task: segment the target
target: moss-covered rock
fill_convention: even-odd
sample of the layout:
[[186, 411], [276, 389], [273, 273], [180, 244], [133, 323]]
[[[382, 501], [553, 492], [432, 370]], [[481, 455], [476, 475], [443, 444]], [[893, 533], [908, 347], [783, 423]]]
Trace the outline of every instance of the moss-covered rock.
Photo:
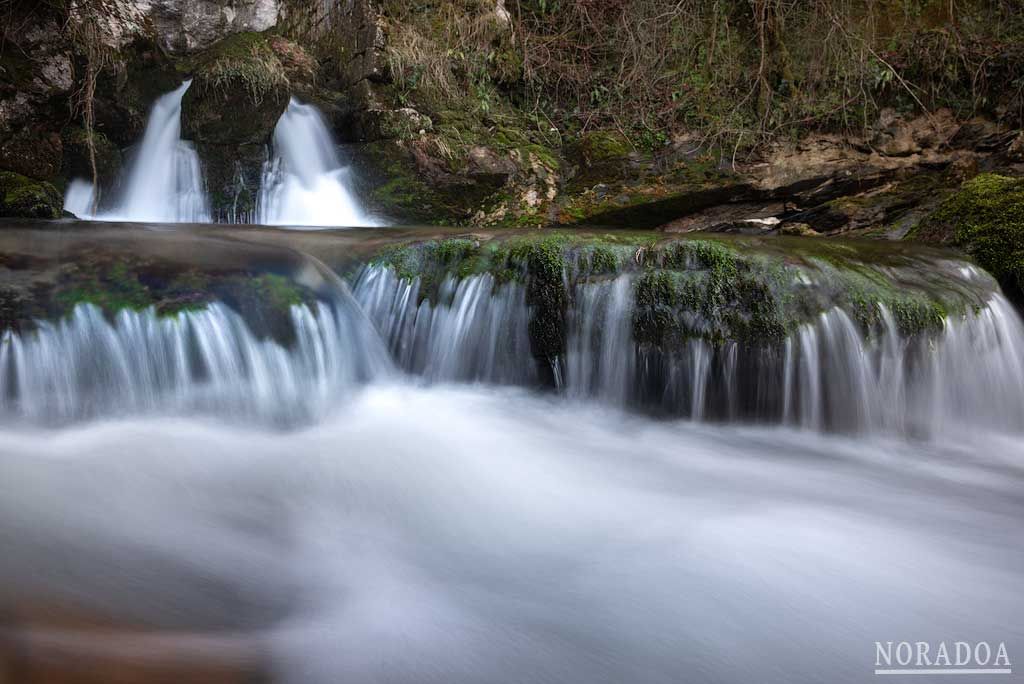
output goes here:
[[60, 194], [52, 184], [34, 180], [12, 172], [0, 171], [0, 216], [7, 217], [49, 219], [60, 218], [62, 211], [62, 199]]
[[275, 50], [269, 36], [257, 33], [241, 33], [224, 39], [194, 58], [182, 62], [180, 67], [192, 76], [193, 82], [182, 102], [182, 125], [185, 136], [199, 143], [223, 145], [262, 144], [267, 142], [290, 97], [290, 82], [287, 69]]
[[975, 257], [980, 265], [991, 273], [1009, 290], [1019, 298], [1024, 294], [1024, 179], [991, 174], [982, 174], [963, 184], [959, 192], [946, 200], [913, 234], [914, 238], [956, 244]]
[[400, 278], [420, 280], [419, 297], [437, 302], [443, 279], [489, 272], [498, 282], [522, 282], [531, 311], [529, 334], [532, 349], [541, 370], [555, 370], [566, 352], [569, 317], [579, 286], [618, 276], [630, 277], [633, 289], [633, 338], [642, 348], [672, 354], [697, 338], [714, 346], [737, 343], [748, 349], [778, 349], [786, 338], [836, 307], [845, 311], [864, 336], [878, 334], [892, 320], [904, 336], [930, 335], [942, 330], [948, 317], [961, 315], [984, 303], [995, 283], [976, 282], [960, 273], [947, 257], [868, 242], [850, 243], [798, 238], [691, 238], [659, 239], [656, 233], [577, 233], [535, 231], [492, 236], [478, 235], [402, 245], [385, 251], [374, 263], [391, 267]]
[[149, 40], [139, 39], [121, 49], [117, 56], [117, 66], [98, 79], [95, 104], [96, 130], [104, 134], [120, 148], [125, 148], [137, 143], [144, 132], [147, 119], [154, 102], [161, 96], [179, 87], [183, 79], [172, 60]]
[[619, 131], [592, 131], [582, 135], [566, 147], [565, 156], [574, 167], [573, 184], [582, 188], [598, 182], [613, 182], [629, 176], [629, 155], [633, 150], [632, 143]]
[[253, 215], [265, 150], [293, 92], [309, 92], [316, 69], [316, 62], [298, 45], [280, 36], [263, 33], [240, 33], [224, 39], [198, 55], [181, 61], [177, 67], [194, 79], [182, 102], [182, 124], [184, 136], [195, 142], [207, 176], [212, 211], [218, 219], [243, 220]]
[[317, 298], [314, 292], [281, 274], [248, 270], [244, 268], [216, 269], [201, 269], [150, 257], [138, 257], [99, 250], [86, 250], [79, 254], [75, 261], [61, 266], [52, 288], [34, 293], [36, 299], [44, 302], [36, 307], [57, 316], [66, 316], [79, 304], [90, 304], [98, 307], [110, 317], [123, 310], [138, 311], [153, 308], [159, 316], [175, 316], [181, 313], [202, 310], [212, 302], [222, 302], [239, 313], [256, 335], [291, 344], [296, 333], [291, 323], [292, 306], [313, 304]]

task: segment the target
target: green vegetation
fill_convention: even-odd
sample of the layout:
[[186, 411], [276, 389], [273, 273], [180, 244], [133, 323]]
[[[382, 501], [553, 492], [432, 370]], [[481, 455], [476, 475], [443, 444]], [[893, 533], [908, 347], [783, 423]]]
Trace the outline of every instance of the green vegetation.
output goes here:
[[531, 310], [530, 337], [535, 356], [551, 361], [565, 352], [566, 314], [579, 283], [635, 272], [633, 333], [638, 343], [671, 349], [697, 337], [717, 345], [733, 341], [753, 346], [773, 347], [797, 329], [835, 306], [848, 312], [866, 335], [881, 331], [883, 310], [887, 310], [902, 334], [909, 336], [940, 332], [948, 315], [960, 315], [983, 299], [980, 291], [944, 281], [943, 275], [929, 273], [927, 259], [872, 243], [856, 244], [803, 239], [772, 240], [719, 238], [659, 240], [657, 234], [589, 234], [543, 231], [477, 239], [460, 237], [405, 245], [387, 250], [373, 262], [393, 268], [400, 278], [421, 280], [420, 298], [437, 302], [438, 286], [446, 277], [460, 277], [489, 272], [499, 283], [511, 280], [523, 283]]
[[272, 47], [267, 34], [249, 32], [231, 35], [197, 57], [183, 62], [178, 67], [193, 74], [200, 89], [223, 90], [239, 88], [246, 92], [254, 105], [259, 105], [268, 94], [279, 89], [287, 90], [290, 84], [285, 67]]
[[1018, 124], [1024, 112], [1024, 18], [1017, 3], [1007, 0], [950, 3], [945, 0], [825, 1], [810, 3], [758, 0], [612, 2], [588, 0], [518, 0], [505, 2], [511, 17], [498, 16], [493, 2], [428, 0], [414, 3], [386, 0], [382, 3], [391, 31], [387, 57], [400, 99], [432, 114], [449, 109], [472, 113], [482, 119], [506, 114], [509, 103], [523, 112], [545, 144], [557, 146], [595, 128], [626, 139], [631, 149], [650, 150], [663, 146], [676, 131], [696, 131], [731, 150], [811, 129], [858, 130], [873, 122], [883, 107], [914, 113], [948, 106], [964, 118], [980, 112]]
[[60, 194], [52, 184], [31, 179], [12, 172], [0, 171], [0, 217], [55, 219], [61, 216], [63, 203]]
[[959, 192], [946, 200], [933, 215], [926, 220], [915, 236], [950, 239], [970, 253], [980, 265], [991, 273], [1005, 286], [1018, 293], [1024, 292], [1024, 178], [1014, 178], [991, 174], [982, 174], [965, 183]]
[[142, 283], [128, 263], [121, 261], [110, 263], [103, 263], [91, 268], [83, 268], [71, 267], [65, 271], [63, 279], [54, 296], [54, 302], [62, 313], [69, 313], [79, 304], [92, 304], [102, 309], [105, 313], [112, 315], [122, 310], [140, 311], [154, 305], [154, 299], [152, 291]]
[[257, 335], [272, 337], [285, 344], [293, 341], [295, 332], [291, 323], [291, 309], [296, 306], [310, 306], [317, 300], [314, 293], [283, 275], [242, 271], [203, 271], [193, 268], [183, 269], [175, 264], [133, 257], [90, 252], [82, 253], [77, 263], [62, 265], [55, 287], [50, 293], [36, 292], [34, 298], [48, 298], [54, 308], [49, 312], [61, 316], [69, 315], [80, 303], [98, 306], [109, 317], [125, 310], [138, 311], [153, 309], [160, 317], [173, 317], [185, 312], [200, 311], [215, 301], [222, 302], [239, 313]]

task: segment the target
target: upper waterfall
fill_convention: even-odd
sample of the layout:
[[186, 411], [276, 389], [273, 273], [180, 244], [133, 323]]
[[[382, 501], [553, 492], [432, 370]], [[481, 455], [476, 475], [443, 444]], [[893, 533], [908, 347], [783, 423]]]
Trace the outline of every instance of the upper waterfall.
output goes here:
[[[89, 182], [77, 178], [68, 185], [64, 208], [82, 219], [133, 222], [188, 223], [213, 223], [201, 160], [193, 143], [181, 139], [182, 100], [192, 82], [187, 80], [179, 88], [159, 98], [153, 106], [142, 141], [135, 150], [110, 201], [103, 201]], [[271, 150], [264, 165], [253, 223], [279, 226], [342, 227], [375, 225], [375, 221], [365, 213], [350, 188], [348, 167], [343, 164], [327, 126], [317, 109], [293, 99], [275, 127]]]
[[192, 82], [187, 80], [179, 88], [159, 98], [153, 106], [142, 141], [135, 151], [131, 162], [125, 170], [121, 186], [112, 203], [98, 211], [95, 189], [89, 189], [79, 181], [71, 183], [65, 201], [65, 208], [83, 218], [114, 221], [203, 223], [211, 221], [199, 157], [193, 145], [181, 139], [181, 118], [182, 100]]
[[265, 165], [257, 209], [256, 223], [269, 225], [336, 226], [375, 225], [365, 213], [349, 188], [349, 170], [343, 164], [327, 126], [319, 112], [314, 106], [300, 103], [293, 97], [274, 130], [273, 143], [274, 157]]

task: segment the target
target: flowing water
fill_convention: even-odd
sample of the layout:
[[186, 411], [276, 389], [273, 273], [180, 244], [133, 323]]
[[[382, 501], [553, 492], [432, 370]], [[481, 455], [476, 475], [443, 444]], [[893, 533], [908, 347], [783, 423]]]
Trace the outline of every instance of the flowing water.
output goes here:
[[[1019, 432], [1024, 426], [1024, 325], [1004, 296], [992, 292], [987, 305], [962, 317], [950, 317], [940, 335], [905, 338], [890, 312], [881, 307], [882, 325], [869, 336], [863, 335], [846, 311], [835, 307], [803, 326], [779, 347], [751, 347], [732, 342], [716, 346], [696, 338], [671, 354], [637, 345], [632, 338], [633, 276], [579, 284], [569, 311], [567, 349], [554, 374], [570, 397], [590, 398], [621, 407], [637, 406], [694, 419], [738, 420], [790, 424], [813, 430], [937, 434], [977, 428]], [[364, 270], [355, 287], [355, 294], [388, 342], [398, 364], [407, 371], [437, 380], [474, 380], [529, 385], [537, 380], [537, 369], [530, 356], [527, 323], [529, 315], [524, 288], [514, 285], [496, 286], [489, 275], [474, 276], [458, 282], [449, 278], [442, 287], [439, 306], [418, 302], [418, 281], [400, 280], [392, 270], [375, 265]]]
[[[824, 436], [803, 431], [651, 421], [584, 404], [562, 403], [514, 390], [376, 384], [309, 428], [283, 433], [189, 418], [108, 420], [60, 431], [8, 430], [0, 434], [0, 468], [5, 494], [0, 500], [0, 596], [5, 601], [57, 596], [172, 630], [187, 655], [203, 653], [227, 640], [257, 651], [269, 681], [302, 683], [367, 682], [859, 682], [872, 680], [874, 641], [964, 639], [1005, 641], [1013, 658], [1023, 645], [1020, 524], [1024, 510], [1021, 442], [994, 436], [943, 444]], [[104, 641], [91, 633], [24, 636], [70, 641], [80, 652], [100, 651]]]
[[1012, 660], [1024, 651], [1021, 524], [1024, 515], [1024, 325], [999, 292], [979, 288], [988, 302], [930, 335], [906, 338], [884, 308], [876, 330], [862, 332], [843, 308], [828, 309], [774, 348], [695, 342], [666, 355], [632, 340], [632, 274], [578, 284], [567, 313], [567, 350], [551, 373], [531, 355], [525, 287], [483, 275], [441, 281], [432, 301], [420, 299], [421, 284], [377, 266], [362, 268], [348, 286], [311, 257], [293, 269], [324, 280], [317, 303], [291, 307], [291, 341], [261, 336], [231, 307], [216, 303], [167, 318], [150, 309], [107, 316], [85, 303], [64, 319], [2, 338], [0, 349], [0, 665], [6, 644], [31, 653], [110, 653], [112, 638], [93, 631], [4, 619], [26, 605], [66, 605], [147, 629], [136, 639], [116, 640], [125, 662], [149, 658], [244, 658], [267, 681], [303, 684], [345, 682], [858, 682], [874, 679], [875, 641], [1005, 641]]
[[181, 139], [181, 102], [192, 82], [187, 80], [177, 89], [159, 98], [153, 106], [142, 140], [132, 154], [111, 203], [99, 204], [90, 184], [77, 180], [70, 185], [65, 200], [65, 209], [79, 217], [111, 221], [204, 223], [211, 220], [199, 157], [193, 145]]
[[334, 226], [370, 226], [376, 223], [364, 213], [350, 188], [349, 169], [343, 164], [323, 118], [314, 106], [302, 104], [292, 98], [274, 131], [273, 142], [274, 157], [265, 165], [258, 203], [255, 223], [271, 225], [319, 227]]
[[[187, 81], [174, 91], [159, 98], [153, 106], [142, 141], [133, 151], [110, 200], [99, 197], [92, 183], [79, 178], [71, 181], [65, 195], [64, 209], [82, 219], [118, 222], [167, 223], [209, 223], [213, 220], [200, 158], [193, 144], [181, 138], [182, 101], [192, 82]], [[335, 143], [321, 115], [314, 106], [300, 103], [293, 98], [277, 123], [264, 167], [254, 216], [234, 211], [230, 215], [239, 222], [292, 227], [343, 227], [376, 225], [376, 221], [363, 210], [351, 190], [350, 170], [342, 161]]]

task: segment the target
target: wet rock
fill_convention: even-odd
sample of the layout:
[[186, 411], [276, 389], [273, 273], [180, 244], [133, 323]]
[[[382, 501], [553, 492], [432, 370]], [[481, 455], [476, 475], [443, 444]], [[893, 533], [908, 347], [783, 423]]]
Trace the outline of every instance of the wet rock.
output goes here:
[[47, 219], [55, 219], [61, 217], [62, 197], [53, 185], [43, 181], [39, 181], [11, 172], [0, 172], [0, 216], [9, 217]]
[[[63, 165], [60, 173], [67, 179], [81, 178], [90, 179], [92, 175], [92, 168], [86, 132], [82, 127], [73, 125], [65, 128], [62, 134], [63, 153]], [[93, 147], [95, 152], [96, 170], [101, 185], [107, 185], [115, 179], [122, 163], [121, 151], [103, 132], [93, 131]]]
[[42, 180], [53, 179], [59, 174], [62, 161], [61, 127], [70, 115], [69, 100], [74, 86], [71, 54], [57, 15], [46, 7], [27, 13], [16, 6], [5, 10], [4, 24], [0, 30], [0, 169]]
[[1014, 162], [1024, 162], [1024, 132], [1019, 132], [1007, 148], [1007, 155], [1010, 160]]
[[267, 142], [290, 97], [290, 82], [285, 67], [267, 36], [250, 32], [230, 37], [190, 61], [187, 65], [193, 74], [193, 82], [182, 102], [182, 126], [184, 135], [198, 143], [225, 145], [260, 144]]
[[822, 234], [815, 230], [811, 226], [805, 223], [793, 222], [783, 224], [778, 231], [780, 235], [790, 236], [817, 237]]
[[301, 47], [279, 36], [255, 33], [233, 35], [184, 63], [192, 71], [194, 80], [182, 102], [182, 134], [195, 142], [211, 189], [211, 209], [217, 218], [251, 217], [254, 211], [262, 166], [267, 157], [266, 147], [270, 142], [278, 120], [285, 110], [293, 90], [309, 85], [314, 77], [315, 63]]
[[960, 190], [944, 201], [934, 213], [925, 219], [913, 234], [915, 239], [958, 245], [975, 257], [980, 265], [994, 275], [1017, 301], [1024, 299], [1024, 179], [992, 174], [982, 174], [963, 184]]

